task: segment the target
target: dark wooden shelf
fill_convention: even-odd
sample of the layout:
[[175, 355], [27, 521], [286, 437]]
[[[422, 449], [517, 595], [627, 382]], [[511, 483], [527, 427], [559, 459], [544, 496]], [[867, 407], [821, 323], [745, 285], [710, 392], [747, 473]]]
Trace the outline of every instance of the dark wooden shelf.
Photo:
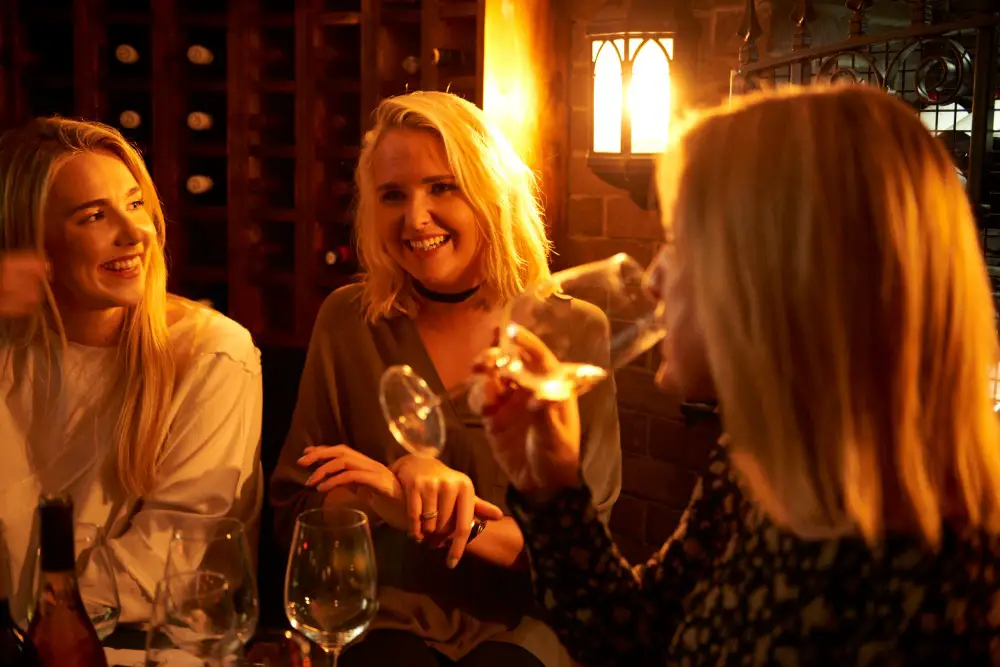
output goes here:
[[116, 11], [108, 13], [106, 23], [112, 24], [146, 25], [152, 23], [152, 14], [148, 12], [123, 12]]
[[199, 92], [227, 92], [227, 84], [225, 80], [207, 80], [191, 79], [187, 81], [188, 90], [192, 91]]
[[294, 80], [279, 81], [271, 80], [269, 81], [261, 81], [260, 87], [263, 92], [272, 93], [295, 93], [297, 85]]
[[385, 8], [382, 12], [382, 19], [384, 23], [397, 24], [419, 24], [422, 19], [422, 15], [421, 10], [417, 9]]
[[361, 25], [362, 17], [360, 12], [351, 12], [324, 12], [320, 14], [320, 24], [324, 26], [345, 25]]
[[184, 26], [205, 27], [213, 27], [226, 28], [228, 24], [228, 16], [224, 14], [181, 13], [179, 17], [179, 23]]
[[475, 0], [470, 0], [465, 2], [438, 2], [440, 19], [475, 18], [478, 16], [478, 2]]
[[149, 92], [151, 89], [150, 81], [142, 79], [132, 79], [110, 78], [107, 83], [108, 90], [131, 92]]
[[224, 267], [188, 266], [177, 272], [180, 274], [178, 278], [187, 282], [210, 283], [223, 283], [228, 281], [228, 270]]
[[298, 217], [295, 209], [263, 208], [256, 212], [255, 217], [263, 222], [270, 222], [293, 223], [297, 221]]
[[187, 224], [193, 221], [206, 222], [225, 222], [228, 218], [228, 207], [224, 206], [194, 206], [188, 205], [182, 207], [181, 211], [182, 215], [182, 223]]
[[223, 144], [201, 143], [193, 141], [188, 141], [185, 145], [186, 151], [189, 155], [199, 157], [225, 157], [228, 153], [226, 146]]
[[297, 154], [297, 149], [295, 145], [261, 144], [256, 146], [250, 145], [250, 154], [262, 158], [295, 158]]

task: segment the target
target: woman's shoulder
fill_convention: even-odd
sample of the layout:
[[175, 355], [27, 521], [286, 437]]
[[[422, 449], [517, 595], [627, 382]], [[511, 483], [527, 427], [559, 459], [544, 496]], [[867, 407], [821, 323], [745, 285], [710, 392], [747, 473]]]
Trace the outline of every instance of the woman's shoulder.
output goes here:
[[326, 297], [319, 310], [315, 323], [314, 328], [327, 334], [344, 334], [351, 335], [368, 325], [365, 319], [363, 300], [364, 288], [361, 283], [353, 283], [336, 289]]
[[171, 347], [180, 367], [196, 363], [199, 359], [208, 356], [222, 356], [228, 358], [248, 372], [255, 374], [260, 374], [260, 354], [249, 331], [238, 323], [208, 306], [172, 295], [168, 299], [168, 333]]

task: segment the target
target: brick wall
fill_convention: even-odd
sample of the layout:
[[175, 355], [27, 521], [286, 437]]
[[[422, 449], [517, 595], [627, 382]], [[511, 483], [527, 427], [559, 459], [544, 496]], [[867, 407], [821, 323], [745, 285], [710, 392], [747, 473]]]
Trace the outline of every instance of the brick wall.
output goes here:
[[[681, 414], [679, 397], [657, 392], [652, 377], [660, 357], [654, 352], [641, 362], [619, 372], [617, 376], [623, 456], [623, 491], [612, 515], [612, 528], [621, 549], [634, 562], [645, 558], [672, 533], [689, 498], [708, 446], [716, 436], [708, 426], [686, 424]], [[571, 26], [571, 37], [561, 42], [566, 49], [569, 110], [565, 216], [555, 231], [557, 268], [602, 258], [624, 250], [645, 265], [651, 260], [664, 238], [661, 226], [654, 213], [641, 210], [624, 192], [607, 184], [592, 173], [585, 162], [589, 143], [590, 50], [586, 38], [586, 25], [604, 4], [604, 0], [566, 0], [561, 3], [561, 21]], [[718, 4], [698, 1], [695, 15], [700, 23], [698, 88], [686, 92], [689, 105], [717, 104], [728, 96], [729, 72], [738, 52], [739, 40], [735, 33], [745, 6], [738, 1]], [[770, 3], [757, 1], [762, 23], [770, 22]]]

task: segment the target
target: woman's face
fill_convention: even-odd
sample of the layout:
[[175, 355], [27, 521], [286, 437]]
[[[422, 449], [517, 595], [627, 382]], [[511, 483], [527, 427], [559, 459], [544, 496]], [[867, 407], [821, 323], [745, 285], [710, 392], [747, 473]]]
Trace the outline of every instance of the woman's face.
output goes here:
[[45, 249], [52, 267], [52, 287], [60, 308], [96, 311], [136, 305], [144, 295], [147, 252], [155, 245], [155, 228], [150, 214], [144, 206], [143, 193], [133, 175], [122, 161], [107, 152], [79, 154], [66, 159], [55, 167], [45, 205]]
[[656, 383], [660, 388], [678, 390], [684, 400], [692, 402], [716, 401], [716, 392], [709, 368], [703, 333], [698, 319], [688, 247], [683, 241], [683, 234], [678, 233], [676, 243], [663, 249], [652, 264], [649, 285], [665, 301], [667, 333], [661, 344], [662, 361], [656, 375]]
[[444, 292], [457, 292], [473, 288], [482, 281], [481, 252], [481, 236], [474, 211], [459, 188], [449, 165], [442, 141], [431, 132], [407, 129], [395, 129], [386, 133], [374, 151], [372, 162], [373, 179], [376, 189], [375, 219], [379, 234], [389, 254], [411, 276], [433, 290]]

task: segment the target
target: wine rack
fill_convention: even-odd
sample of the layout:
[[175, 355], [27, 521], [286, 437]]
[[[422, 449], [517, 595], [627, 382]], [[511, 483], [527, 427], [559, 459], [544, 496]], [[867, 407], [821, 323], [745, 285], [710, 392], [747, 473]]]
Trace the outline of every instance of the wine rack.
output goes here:
[[248, 327], [262, 345], [305, 346], [320, 302], [331, 291], [355, 278], [358, 267], [352, 243], [353, 173], [372, 111], [382, 98], [420, 89], [450, 90], [480, 105], [483, 97], [483, 21], [485, 0], [45, 0], [0, 0], [0, 130], [33, 116], [50, 114], [99, 119], [117, 128], [142, 152], [159, 190], [168, 224], [170, 290], [191, 298], [205, 300]]

